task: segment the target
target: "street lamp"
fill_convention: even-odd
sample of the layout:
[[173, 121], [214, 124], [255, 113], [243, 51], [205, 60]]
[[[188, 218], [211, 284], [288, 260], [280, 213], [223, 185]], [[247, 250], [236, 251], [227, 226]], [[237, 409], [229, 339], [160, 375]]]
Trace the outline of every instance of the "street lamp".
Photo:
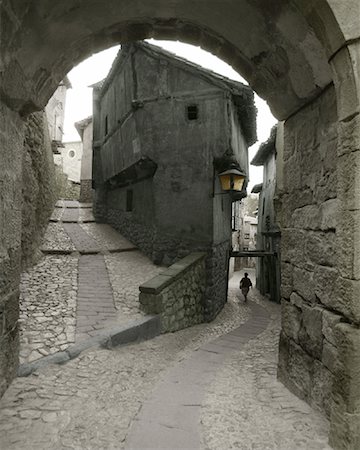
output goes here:
[[223, 191], [228, 192], [238, 192], [242, 191], [244, 183], [246, 176], [241, 170], [238, 164], [234, 162], [232, 162], [229, 167], [229, 168], [222, 172], [218, 174], [220, 180], [221, 186]]

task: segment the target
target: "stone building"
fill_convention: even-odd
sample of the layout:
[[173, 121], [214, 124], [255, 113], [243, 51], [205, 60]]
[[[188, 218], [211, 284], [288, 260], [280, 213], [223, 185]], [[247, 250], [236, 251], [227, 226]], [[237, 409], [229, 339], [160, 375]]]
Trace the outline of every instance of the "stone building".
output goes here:
[[223, 170], [227, 161], [236, 159], [243, 171], [248, 172], [248, 147], [256, 140], [255, 123], [256, 114], [253, 101], [253, 92], [247, 86], [224, 78], [152, 45], [138, 42], [123, 46], [106, 80], [94, 87], [94, 162], [95, 212], [97, 219], [111, 224], [149, 256], [157, 264], [169, 265], [193, 251], [207, 251], [207, 284], [204, 308], [205, 321], [215, 317], [226, 301], [228, 260], [231, 240], [231, 197], [221, 190], [217, 174]]
[[259, 199], [257, 237], [257, 250], [276, 253], [276, 256], [265, 256], [258, 259], [256, 274], [256, 281], [257, 287], [263, 295], [267, 296], [273, 301], [280, 302], [280, 230], [277, 223], [274, 203], [276, 186], [276, 133], [277, 127], [275, 126], [271, 131], [270, 137], [265, 143], [261, 144], [257, 153], [251, 162], [252, 165], [259, 166], [263, 166], [263, 183], [254, 187], [256, 192], [260, 194]]
[[66, 175], [69, 182], [73, 183], [80, 184], [81, 163], [82, 163], [83, 146], [81, 141], [72, 141], [68, 142], [64, 142], [63, 146], [60, 150], [60, 154], [54, 155], [54, 159], [55, 165], [59, 166], [64, 174]]
[[92, 180], [92, 169], [93, 147], [93, 129], [92, 116], [84, 119], [74, 124], [81, 138], [82, 144], [81, 170], [80, 177], [80, 202], [92, 202], [93, 197]]
[[[267, 102], [276, 118], [284, 124], [277, 148], [277, 215], [281, 232], [281, 293], [283, 308], [278, 371], [279, 379], [295, 393], [330, 417], [329, 442], [336, 449], [357, 450], [360, 446], [360, 391], [359, 384], [360, 362], [360, 310], [358, 296], [360, 285], [359, 231], [360, 223], [359, 183], [360, 139], [360, 29], [358, 0], [280, 0], [275, 2], [240, 0], [217, 1], [186, 0], [133, 2], [114, 0], [93, 0], [84, 7], [76, 0], [61, 2], [43, 2], [6, 0], [1, 3], [0, 88], [0, 393], [4, 392], [17, 371], [19, 275], [22, 255], [22, 210], [23, 168], [30, 167], [31, 160], [22, 161], [29, 114], [42, 110], [68, 71], [94, 52], [120, 43], [150, 38], [179, 40], [203, 47], [232, 65]], [[46, 203], [46, 184], [37, 183], [42, 201]]]
[[64, 131], [64, 125], [65, 109], [67, 89], [71, 88], [71, 83], [66, 75], [60, 83], [48, 102], [45, 108], [52, 148], [54, 154], [58, 154], [61, 153], [62, 144]]

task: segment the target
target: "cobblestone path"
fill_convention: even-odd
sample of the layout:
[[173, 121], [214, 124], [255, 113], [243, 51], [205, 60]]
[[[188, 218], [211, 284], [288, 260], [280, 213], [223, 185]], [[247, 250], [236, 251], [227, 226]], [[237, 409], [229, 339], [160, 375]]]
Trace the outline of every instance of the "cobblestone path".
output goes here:
[[[196, 445], [184, 448], [202, 450], [254, 449], [265, 450], [283, 450], [328, 449], [326, 442], [328, 423], [321, 415], [286, 390], [276, 379], [277, 340], [279, 331], [279, 307], [262, 300], [255, 290], [250, 292], [250, 300], [261, 305], [253, 308], [239, 300], [238, 289], [229, 288], [229, 302], [214, 322], [160, 336], [152, 340], [111, 350], [91, 349], [62, 366], [50, 366], [25, 378], [16, 378], [0, 402], [0, 448], [11, 450], [85, 449], [89, 450], [134, 448], [133, 434], [141, 421], [145, 425], [142, 431], [150, 436], [160, 427], [163, 435], [167, 433], [172, 442], [170, 446], [164, 441], [154, 448], [175, 449], [187, 422], [197, 433]], [[183, 406], [179, 410], [182, 416], [177, 419], [175, 408], [172, 416], [164, 416], [163, 404], [168, 410], [179, 402]], [[152, 421], [157, 420], [156, 427], [144, 420], [144, 414], [150, 405], [154, 408]], [[262, 308], [266, 309], [266, 318], [256, 315]], [[164, 401], [154, 401], [160, 392]], [[179, 390], [176, 386], [187, 386], [188, 390]], [[201, 398], [196, 397], [199, 386], [202, 393]], [[178, 420], [176, 427], [168, 420]], [[221, 352], [221, 363], [215, 363]], [[226, 347], [226, 355], [218, 348]], [[244, 331], [243, 342], [238, 341]], [[143, 448], [149, 448], [150, 439]], [[242, 324], [254, 324], [251, 328]], [[231, 336], [223, 336], [231, 331]], [[166, 385], [172, 388], [166, 391]]]
[[43, 257], [39, 263], [22, 274], [20, 290], [20, 363], [32, 362], [50, 354], [65, 350], [69, 345], [90, 337], [112, 324], [124, 324], [143, 316], [139, 309], [138, 294], [139, 285], [164, 270], [153, 264], [129, 242], [108, 225], [94, 223], [90, 205], [72, 201], [59, 201], [54, 211], [42, 244]]

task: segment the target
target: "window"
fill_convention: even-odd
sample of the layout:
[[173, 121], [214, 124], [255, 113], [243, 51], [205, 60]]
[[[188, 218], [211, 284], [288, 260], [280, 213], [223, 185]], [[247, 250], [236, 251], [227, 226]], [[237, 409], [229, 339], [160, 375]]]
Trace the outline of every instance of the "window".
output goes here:
[[74, 158], [75, 156], [75, 151], [74, 150], [70, 150], [68, 154], [68, 155], [70, 158]]
[[244, 233], [244, 239], [249, 239], [250, 238], [250, 234], [248, 233]]
[[104, 127], [104, 133], [106, 137], [108, 133], [108, 117], [106, 114], [105, 118]]
[[187, 119], [191, 121], [199, 119], [198, 118], [198, 106], [196, 105], [188, 105], [187, 108]]
[[126, 192], [126, 210], [127, 212], [131, 212], [133, 209], [133, 190], [129, 189]]

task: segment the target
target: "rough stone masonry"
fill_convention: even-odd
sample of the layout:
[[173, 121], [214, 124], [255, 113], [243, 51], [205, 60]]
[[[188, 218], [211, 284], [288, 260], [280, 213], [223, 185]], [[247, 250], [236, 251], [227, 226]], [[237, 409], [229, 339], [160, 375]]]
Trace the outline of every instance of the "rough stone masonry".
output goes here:
[[[142, 39], [150, 37], [185, 40], [215, 53], [244, 75], [253, 89], [268, 101], [277, 118], [284, 121], [284, 158], [279, 154], [278, 160], [283, 162], [283, 175], [279, 185], [284, 237], [282, 266], [284, 309], [294, 315], [294, 327], [283, 327], [279, 375], [284, 378], [286, 365], [293, 368], [284, 381], [315, 404], [326, 404], [320, 400], [330, 383], [314, 382], [316, 376], [331, 373], [333, 377], [330, 411], [330, 443], [336, 449], [358, 449], [360, 445], [360, 350], [359, 311], [360, 249], [359, 238], [360, 208], [358, 196], [360, 155], [360, 86], [358, 69], [360, 65], [360, 29], [358, 0], [308, 0], [281, 0], [277, 2], [230, 0], [225, 4], [217, 0], [188, 2], [184, 0], [135, 2], [108, 0], [106, 9], [100, 0], [91, 1], [43, 2], [5, 0], [1, 2], [0, 71], [0, 330], [0, 391], [4, 391], [16, 374], [18, 341], [17, 320], [19, 275], [21, 264], [22, 206], [22, 158], [25, 133], [25, 115], [41, 110], [69, 69], [92, 53], [116, 43]], [[292, 235], [298, 238], [296, 246], [304, 245], [304, 259], [312, 247], [312, 258], [323, 255], [321, 261], [290, 259]], [[336, 360], [334, 369], [328, 368], [330, 359]], [[334, 346], [338, 358], [329, 358]], [[327, 167], [332, 158], [334, 170]]]

